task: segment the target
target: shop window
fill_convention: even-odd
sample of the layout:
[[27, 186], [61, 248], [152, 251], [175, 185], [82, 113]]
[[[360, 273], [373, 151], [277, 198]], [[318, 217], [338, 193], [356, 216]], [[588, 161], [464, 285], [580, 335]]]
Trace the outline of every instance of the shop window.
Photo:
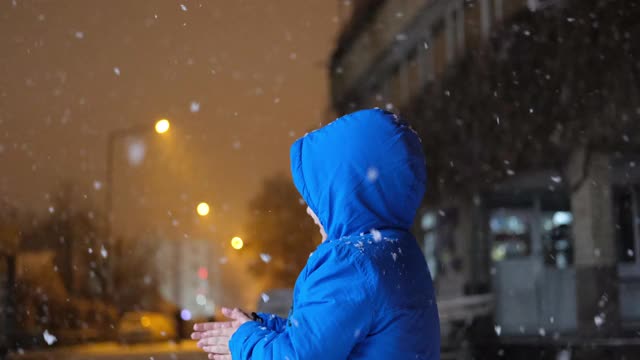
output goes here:
[[511, 209], [498, 209], [493, 211], [490, 216], [491, 252], [491, 259], [495, 262], [527, 256], [531, 253], [530, 212], [525, 210]]

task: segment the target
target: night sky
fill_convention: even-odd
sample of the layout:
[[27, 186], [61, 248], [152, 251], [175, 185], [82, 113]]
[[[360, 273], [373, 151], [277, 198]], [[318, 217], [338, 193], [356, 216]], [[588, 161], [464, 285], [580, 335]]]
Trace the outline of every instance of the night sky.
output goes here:
[[213, 205], [209, 225], [223, 239], [239, 232], [248, 213], [247, 202], [257, 192], [264, 178], [278, 172], [288, 173], [290, 143], [309, 130], [333, 119], [328, 103], [327, 64], [340, 23], [336, 1], [279, 0], [275, 1], [133, 1], [129, 0], [91, 1], [42, 1], [1, 0], [0, 9], [0, 199], [21, 209], [43, 214], [50, 210], [52, 196], [64, 180], [75, 185], [76, 204], [80, 207], [104, 208], [107, 133], [136, 124], [148, 124], [150, 129], [156, 120], [165, 117], [172, 121], [171, 133], [163, 137], [153, 134], [119, 140], [114, 173], [115, 232], [134, 236], [160, 228], [191, 232], [196, 202], [203, 200]]

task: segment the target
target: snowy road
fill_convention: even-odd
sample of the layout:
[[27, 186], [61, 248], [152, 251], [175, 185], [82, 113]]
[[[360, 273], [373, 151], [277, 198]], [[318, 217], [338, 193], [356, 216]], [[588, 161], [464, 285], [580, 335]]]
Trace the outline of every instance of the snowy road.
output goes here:
[[56, 360], [60, 359], [71, 360], [108, 360], [112, 359], [143, 360], [193, 360], [198, 359], [202, 360], [207, 359], [206, 355], [196, 347], [195, 341], [183, 341], [180, 343], [173, 343], [169, 342], [129, 345], [124, 345], [113, 342], [89, 344], [70, 347], [52, 348], [51, 350], [33, 351], [25, 352], [21, 354], [17, 353], [9, 354], [8, 360]]

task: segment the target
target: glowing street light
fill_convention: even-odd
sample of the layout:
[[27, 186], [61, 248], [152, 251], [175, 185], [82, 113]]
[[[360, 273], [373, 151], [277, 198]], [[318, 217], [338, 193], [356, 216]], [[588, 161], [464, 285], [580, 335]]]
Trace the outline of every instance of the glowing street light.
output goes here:
[[231, 241], [231, 245], [235, 250], [239, 250], [243, 248], [243, 240], [239, 237], [233, 237]]
[[210, 207], [206, 202], [202, 202], [197, 205], [196, 210], [198, 214], [198, 215], [203, 216], [203, 217], [208, 215], [210, 211]]
[[155, 131], [159, 134], [163, 134], [169, 131], [170, 126], [170, 122], [166, 119], [162, 119], [158, 121], [157, 121], [155, 125]]

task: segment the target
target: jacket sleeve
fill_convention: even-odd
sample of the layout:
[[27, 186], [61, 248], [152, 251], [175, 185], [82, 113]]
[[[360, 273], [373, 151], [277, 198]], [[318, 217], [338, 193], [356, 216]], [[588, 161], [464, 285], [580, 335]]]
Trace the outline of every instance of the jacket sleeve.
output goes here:
[[316, 260], [316, 266], [308, 266], [305, 280], [298, 283], [297, 297], [294, 301], [294, 308], [291, 313], [284, 331], [280, 333], [253, 321], [243, 324], [234, 334], [229, 343], [233, 360], [300, 359], [346, 359], [359, 341], [363, 339], [369, 331], [372, 322], [373, 308], [369, 282], [362, 268], [353, 263], [353, 258], [349, 259], [333, 250], [322, 256], [317, 252], [313, 254], [323, 258]]
[[287, 319], [278, 316], [274, 314], [264, 313], [256, 313], [256, 314], [260, 321], [259, 322], [268, 329], [278, 332], [282, 332], [285, 330]]

